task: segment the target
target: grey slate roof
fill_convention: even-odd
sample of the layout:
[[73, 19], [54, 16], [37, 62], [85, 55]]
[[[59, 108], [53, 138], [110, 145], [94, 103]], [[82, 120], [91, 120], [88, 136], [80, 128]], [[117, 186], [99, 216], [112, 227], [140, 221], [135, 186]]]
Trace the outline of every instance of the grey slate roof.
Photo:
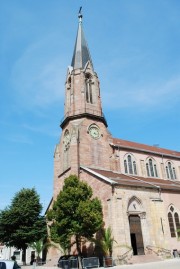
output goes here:
[[71, 66], [74, 68], [72, 69], [79, 69], [77, 68], [83, 69], [88, 61], [90, 61], [92, 66], [93, 68], [93, 66], [90, 54], [87, 43], [85, 39], [85, 38], [82, 25], [82, 16], [79, 21], [78, 31], [77, 34], [74, 50]]

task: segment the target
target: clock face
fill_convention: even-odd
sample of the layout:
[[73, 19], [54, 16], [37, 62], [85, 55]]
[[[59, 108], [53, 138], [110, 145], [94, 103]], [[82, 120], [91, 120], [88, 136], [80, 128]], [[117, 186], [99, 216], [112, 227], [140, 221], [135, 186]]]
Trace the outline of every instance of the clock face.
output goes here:
[[98, 127], [94, 126], [92, 126], [89, 131], [90, 135], [95, 139], [98, 139], [100, 137], [100, 133]]

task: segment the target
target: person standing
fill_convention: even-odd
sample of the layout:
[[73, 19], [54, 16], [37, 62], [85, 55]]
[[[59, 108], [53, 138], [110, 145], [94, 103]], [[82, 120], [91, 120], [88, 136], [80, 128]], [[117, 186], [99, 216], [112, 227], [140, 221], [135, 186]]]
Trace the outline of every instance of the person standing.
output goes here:
[[13, 269], [15, 269], [22, 268], [17, 264], [16, 257], [14, 254], [11, 258], [14, 262], [14, 264]]

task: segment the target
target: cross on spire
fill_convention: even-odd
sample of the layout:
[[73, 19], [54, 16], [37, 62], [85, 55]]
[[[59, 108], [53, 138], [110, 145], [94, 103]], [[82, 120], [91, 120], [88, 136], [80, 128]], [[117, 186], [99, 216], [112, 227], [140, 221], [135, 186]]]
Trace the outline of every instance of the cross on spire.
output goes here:
[[82, 22], [82, 18], [83, 16], [81, 12], [82, 8], [82, 5], [79, 10], [78, 16], [79, 20], [79, 22]]

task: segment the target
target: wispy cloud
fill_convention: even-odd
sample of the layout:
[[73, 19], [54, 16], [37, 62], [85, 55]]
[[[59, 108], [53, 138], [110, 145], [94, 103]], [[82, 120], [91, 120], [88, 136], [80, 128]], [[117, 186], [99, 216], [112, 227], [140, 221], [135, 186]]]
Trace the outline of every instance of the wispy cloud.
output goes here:
[[45, 134], [49, 136], [58, 137], [60, 132], [53, 130], [49, 128], [49, 125], [34, 126], [34, 125], [27, 124], [23, 124], [22, 127], [25, 129], [35, 133], [41, 133]]
[[166, 105], [171, 106], [180, 101], [180, 75], [163, 81], [158, 81], [150, 83], [147, 82], [142, 85], [136, 84], [126, 83], [120, 82], [116, 86], [116, 91], [110, 91], [106, 90], [103, 94], [103, 99], [104, 105], [115, 109], [123, 107], [147, 109], [154, 108], [159, 108]]
[[17, 60], [13, 67], [11, 80], [12, 86], [14, 90], [18, 100], [21, 104], [25, 103], [26, 106], [37, 107], [43, 107], [51, 105], [58, 102], [64, 95], [64, 89], [62, 85], [64, 85], [65, 76], [65, 72], [63, 58], [58, 57], [56, 56], [60, 54], [54, 52], [52, 56], [51, 51], [54, 48], [46, 48], [46, 46], [49, 47], [49, 40], [45, 39], [28, 47], [21, 57]]
[[6, 139], [11, 142], [16, 143], [26, 144], [30, 144], [32, 145], [33, 143], [32, 138], [31, 140], [28, 136], [19, 134], [13, 134], [8, 136], [7, 135]]

